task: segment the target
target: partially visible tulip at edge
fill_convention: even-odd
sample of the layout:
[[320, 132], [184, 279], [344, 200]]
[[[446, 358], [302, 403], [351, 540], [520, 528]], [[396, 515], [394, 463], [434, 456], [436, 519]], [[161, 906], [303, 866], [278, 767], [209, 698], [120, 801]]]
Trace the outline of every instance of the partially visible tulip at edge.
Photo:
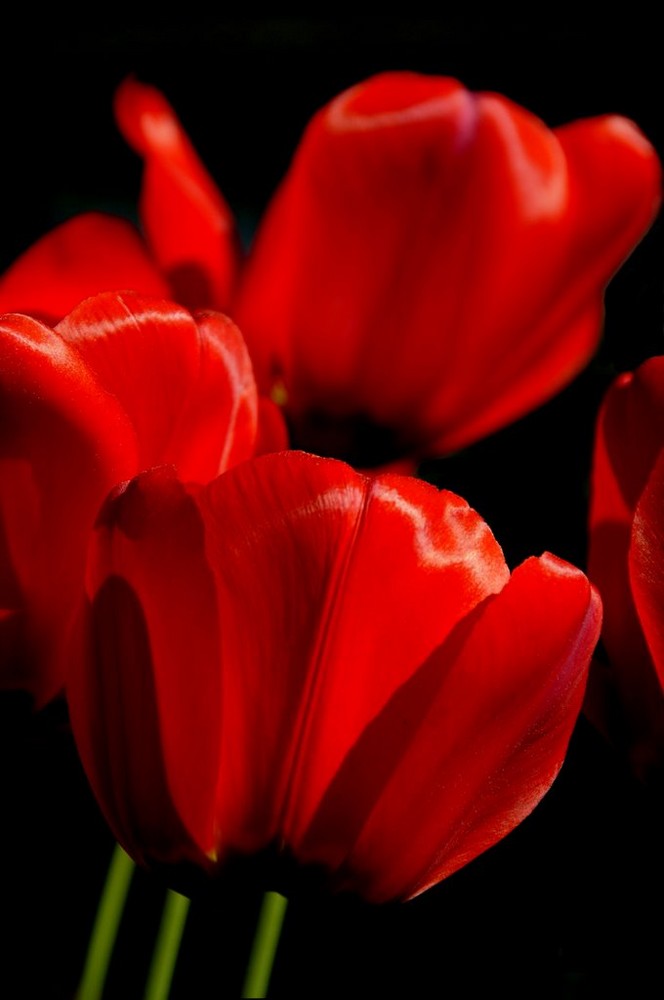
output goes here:
[[189, 868], [213, 879], [234, 859], [264, 852], [325, 877], [329, 888], [354, 892], [373, 902], [411, 898], [445, 878], [500, 840], [535, 808], [561, 768], [583, 698], [588, 666], [601, 626], [601, 599], [580, 570], [550, 554], [528, 559], [511, 574], [490, 528], [464, 500], [407, 475], [362, 475], [343, 462], [291, 451], [250, 459], [204, 486], [184, 483], [167, 467], [141, 474], [116, 490], [97, 521], [88, 554], [84, 597], [74, 635], [67, 692], [73, 734], [92, 788], [116, 838], [137, 862], [164, 874]]
[[602, 643], [605, 655], [593, 664], [586, 702], [586, 714], [620, 751], [626, 753], [632, 767], [642, 781], [664, 788], [664, 357], [652, 357], [632, 372], [622, 373], [608, 388], [597, 419], [591, 482], [588, 573], [601, 592], [605, 609]]
[[188, 480], [206, 481], [260, 450], [285, 447], [285, 428], [275, 404], [259, 399], [247, 350], [238, 329], [226, 316], [209, 310], [192, 313], [166, 300], [126, 293], [104, 293], [82, 302], [54, 327], [19, 313], [0, 315], [0, 688], [26, 690], [39, 708], [62, 691], [66, 664], [63, 654], [74, 608], [79, 604], [87, 539], [106, 494], [121, 481], [157, 464], [170, 463]]
[[232, 212], [196, 152], [168, 101], [157, 89], [128, 77], [116, 91], [115, 114], [120, 131], [145, 163], [139, 204], [140, 232], [127, 221], [95, 212], [72, 218], [34, 244], [0, 279], [0, 308], [22, 309], [56, 318], [86, 294], [118, 285], [171, 296], [189, 306], [227, 310], [245, 335], [261, 390], [282, 404], [294, 446], [364, 466], [403, 462], [410, 471], [420, 459], [450, 453], [502, 428], [548, 400], [573, 380], [595, 354], [603, 329], [605, 286], [651, 226], [661, 204], [661, 165], [655, 151], [635, 123], [608, 113], [551, 129], [530, 112], [495, 92], [472, 93], [451, 77], [385, 71], [339, 94], [312, 117], [246, 255], [241, 250]]

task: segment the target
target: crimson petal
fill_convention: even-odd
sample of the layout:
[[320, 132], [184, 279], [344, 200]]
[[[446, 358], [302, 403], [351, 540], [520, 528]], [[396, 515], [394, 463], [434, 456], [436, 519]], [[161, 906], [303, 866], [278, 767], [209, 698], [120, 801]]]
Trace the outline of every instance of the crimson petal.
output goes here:
[[339, 868], [336, 884], [352, 886], [374, 901], [412, 897], [447, 876], [501, 839], [529, 814], [548, 789], [561, 767], [581, 704], [589, 661], [600, 631], [601, 603], [582, 572], [548, 554], [539, 559], [530, 559], [517, 569], [502, 591], [479, 606], [437, 650], [368, 727], [343, 763], [302, 842], [292, 845], [298, 858]]
[[654, 465], [636, 508], [632, 529], [629, 557], [629, 570], [633, 593], [639, 619], [645, 635], [662, 691], [664, 691], [664, 451], [662, 451]]
[[214, 802], [216, 777], [219, 767], [220, 676], [214, 582], [205, 557], [203, 526], [194, 499], [167, 468], [151, 471], [121, 487], [106, 505], [91, 545], [86, 586], [88, 597], [83, 611], [67, 692], [73, 729], [86, 772], [112, 828], [134, 857], [172, 863], [194, 861], [209, 867], [215, 854]]
[[[460, 619], [483, 598], [501, 588], [509, 575], [500, 549], [484, 521], [459, 498], [414, 479], [387, 475], [370, 480], [343, 463], [294, 452], [264, 456], [231, 470], [202, 491], [200, 501], [208, 538], [207, 551], [217, 578], [225, 704], [242, 706], [223, 728], [225, 759], [237, 762], [220, 776], [218, 810], [224, 822], [238, 825], [232, 842], [249, 850], [276, 835], [296, 836], [306, 826], [339, 765], [366, 725]], [[243, 761], [251, 762], [245, 775]]]
[[[1, 590], [5, 599], [11, 593], [20, 613], [25, 615], [20, 646], [9, 661], [3, 661], [3, 685], [14, 684], [32, 692], [40, 705], [57, 693], [62, 682], [58, 654], [61, 634], [65, 633], [81, 580], [86, 540], [98, 508], [110, 487], [135, 469], [136, 443], [133, 430], [117, 401], [98, 384], [77, 353], [48, 327], [26, 316], [7, 314], [0, 321], [0, 518], [2, 525], [4, 554]], [[16, 628], [15, 617], [3, 622], [3, 634], [8, 626]]]
[[235, 282], [239, 256], [239, 249], [232, 216], [221, 194], [201, 162], [172, 108], [158, 90], [129, 76], [116, 91], [114, 107], [117, 124], [126, 140], [144, 160], [144, 170], [140, 203], [140, 215], [150, 247], [163, 272], [168, 277], [174, 298], [191, 308], [227, 309]]
[[338, 417], [363, 416], [434, 452], [451, 451], [501, 427], [553, 395], [586, 365], [600, 338], [605, 284], [652, 222], [660, 201], [660, 165], [654, 150], [635, 126], [617, 116], [593, 119], [553, 131], [528, 112], [497, 94], [471, 94], [453, 79], [390, 72], [374, 77], [339, 96], [312, 119], [285, 179], [259, 228], [233, 313], [248, 342], [262, 387], [283, 379], [294, 423], [316, 409]]
[[20, 256], [0, 278], [0, 311], [28, 313], [50, 324], [56, 323], [84, 298], [109, 290], [134, 290], [147, 295], [166, 297], [169, 293], [168, 286], [148, 252], [137, 230], [126, 221], [99, 213], [86, 213], [74, 217], [45, 235]]
[[257, 431], [257, 398], [252, 369], [243, 339], [235, 326], [223, 314], [203, 313], [194, 318], [186, 309], [164, 300], [134, 295], [109, 293], [85, 300], [57, 325], [57, 332], [69, 343], [75, 346], [103, 386], [119, 399], [133, 423], [141, 449], [139, 469], [161, 464], [175, 464], [182, 478], [207, 481], [232, 464], [253, 454]]

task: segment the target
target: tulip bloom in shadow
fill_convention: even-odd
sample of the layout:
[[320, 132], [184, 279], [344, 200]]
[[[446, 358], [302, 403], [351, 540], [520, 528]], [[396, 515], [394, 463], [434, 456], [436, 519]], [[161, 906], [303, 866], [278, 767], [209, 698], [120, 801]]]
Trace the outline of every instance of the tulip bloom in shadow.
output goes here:
[[185, 478], [206, 481], [269, 444], [284, 447], [284, 431], [274, 404], [259, 400], [247, 351], [239, 331], [226, 316], [208, 311], [194, 314], [166, 300], [139, 297], [131, 293], [107, 293], [82, 302], [54, 328], [20, 313], [0, 316], [0, 549], [0, 688], [27, 690], [39, 708], [61, 691], [66, 667], [62, 655], [73, 611], [81, 596], [86, 541], [104, 498], [115, 484], [155, 464], [172, 463]]
[[652, 146], [633, 123], [617, 115], [598, 116], [550, 130], [530, 112], [495, 93], [471, 93], [453, 78], [390, 71], [370, 78], [336, 97], [310, 120], [288, 172], [267, 210], [246, 259], [241, 254], [231, 211], [201, 162], [168, 102], [157, 89], [127, 78], [117, 91], [115, 109], [119, 129], [145, 162], [139, 209], [144, 241], [128, 222], [97, 213], [76, 217], [43, 238], [0, 279], [0, 306], [58, 316], [86, 294], [117, 285], [170, 295], [191, 308], [205, 306], [229, 311], [247, 340], [261, 389], [283, 404], [295, 446], [369, 467], [400, 460], [407, 469], [420, 459], [449, 453], [501, 428], [549, 399], [577, 375], [595, 353], [601, 333], [605, 286], [653, 222], [660, 203], [660, 163]]
[[628, 753], [635, 772], [646, 782], [664, 779], [664, 357], [653, 357], [632, 372], [621, 374], [607, 390], [597, 422], [591, 484], [589, 574], [600, 589], [606, 611], [602, 636], [609, 663], [597, 661], [592, 670], [586, 709], [593, 722], [622, 750]]
[[78, 620], [68, 694], [73, 731], [90, 784], [117, 839], [138, 863], [167, 870], [189, 865], [213, 876], [233, 858], [273, 848], [278, 859], [324, 873], [332, 889], [353, 891], [374, 902], [411, 898], [443, 879], [504, 837], [542, 798], [561, 767], [584, 693], [588, 664], [600, 630], [600, 599], [582, 572], [549, 554], [527, 560], [511, 574], [488, 526], [461, 498], [404, 475], [363, 476], [344, 463], [291, 451], [246, 461], [206, 486], [184, 485], [167, 467], [142, 474], [117, 490], [98, 519], [88, 557], [85, 601]]

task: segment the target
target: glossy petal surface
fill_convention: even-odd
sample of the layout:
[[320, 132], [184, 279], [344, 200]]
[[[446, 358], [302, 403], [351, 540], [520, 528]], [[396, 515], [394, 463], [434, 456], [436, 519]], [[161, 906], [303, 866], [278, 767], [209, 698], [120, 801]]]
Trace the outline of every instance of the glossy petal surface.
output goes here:
[[549, 398], [576, 375], [594, 352], [601, 332], [603, 291], [612, 274], [650, 225], [660, 202], [660, 167], [655, 152], [635, 126], [612, 115], [552, 130], [523, 109], [497, 94], [472, 94], [453, 79], [390, 72], [373, 78], [339, 96], [312, 119], [287, 175], [258, 232], [233, 314], [247, 339], [263, 386], [283, 380], [290, 414], [296, 427], [319, 411], [339, 418], [359, 416], [396, 431], [404, 448], [416, 441], [434, 452], [451, 451], [493, 431]]
[[229, 720], [224, 732], [229, 760], [247, 761], [254, 778], [226, 768], [224, 779], [233, 783], [233, 791], [220, 790], [219, 815], [229, 817], [228, 804], [250, 794], [253, 802], [242, 806], [244, 829], [239, 842], [252, 838], [252, 830], [281, 827], [289, 838], [306, 824], [340, 762], [364, 726], [447, 633], [477, 602], [503, 585], [509, 574], [500, 549], [483, 521], [461, 499], [414, 480], [383, 477], [372, 480], [354, 473], [347, 465], [290, 452], [246, 463], [209, 486], [201, 496], [210, 560], [217, 576], [226, 704], [242, 704], [246, 721]]
[[235, 281], [239, 250], [232, 216], [222, 196], [203, 165], [169, 104], [159, 91], [128, 77], [117, 90], [115, 101], [116, 120], [125, 138], [144, 161], [144, 171], [139, 208], [148, 243], [169, 283], [174, 297], [191, 309], [203, 308], [228, 309]]
[[72, 601], [83, 570], [85, 541], [98, 507], [109, 488], [136, 468], [136, 444], [133, 428], [115, 399], [97, 383], [78, 354], [49, 328], [25, 316], [7, 314], [0, 321], [0, 515], [3, 553], [0, 588], [6, 606], [0, 631], [13, 630], [12, 655], [2, 660], [2, 687], [20, 687], [31, 692], [40, 705], [60, 688], [59, 642], [68, 627]]
[[195, 316], [171, 302], [124, 294], [110, 294], [86, 300], [57, 326], [58, 333], [68, 342], [74, 344], [100, 382], [119, 399], [134, 425], [141, 448], [138, 470], [161, 464], [175, 464], [182, 478], [206, 482], [229, 466], [253, 454], [257, 430], [257, 394], [251, 366], [244, 342], [237, 328], [222, 314], [208, 312]]
[[[170, 462], [184, 479], [205, 483], [232, 465], [252, 457], [258, 445], [259, 405], [250, 361], [240, 332], [224, 314], [208, 311], [193, 315], [169, 300], [148, 298], [131, 292], [108, 292], [83, 300], [53, 329], [22, 314], [6, 314], [0, 321], [0, 645], [2, 649], [0, 688], [17, 687], [30, 691], [40, 706], [60, 691], [66, 666], [59, 656], [80, 591], [88, 533], [110, 488], [142, 470]], [[285, 446], [281, 417], [266, 409], [261, 428], [261, 449]], [[135, 619], [132, 600], [127, 598], [129, 616]]]
[[484, 521], [459, 497], [404, 475], [363, 476], [342, 463], [290, 450], [244, 462], [206, 486], [185, 487], [165, 468], [141, 474], [108, 500], [90, 554], [70, 696], [74, 731], [90, 780], [116, 833], [134, 855], [151, 863], [192, 861], [208, 869], [237, 852], [249, 854], [273, 843], [301, 861], [322, 864], [337, 884], [375, 900], [413, 896], [490, 847], [530, 812], [557, 775], [581, 701], [588, 665], [600, 628], [600, 601], [582, 572], [550, 556], [530, 560], [510, 577], [500, 549]]
[[49, 232], [22, 254], [0, 278], [0, 311], [27, 313], [54, 325], [83, 299], [101, 292], [115, 290], [132, 290], [151, 296], [168, 297], [169, 287], [157, 265], [149, 255], [144, 243], [135, 227], [121, 219], [99, 213], [86, 213], [74, 217]]
[[602, 606], [581, 572], [549, 555], [523, 563], [500, 593], [482, 603], [429, 658], [371, 723], [344, 762], [296, 854], [310, 861], [321, 861], [336, 869], [339, 882], [361, 887], [364, 895], [376, 901], [412, 896], [444, 878], [501, 839], [527, 815], [542, 798], [560, 769], [581, 704], [590, 657], [599, 635]]

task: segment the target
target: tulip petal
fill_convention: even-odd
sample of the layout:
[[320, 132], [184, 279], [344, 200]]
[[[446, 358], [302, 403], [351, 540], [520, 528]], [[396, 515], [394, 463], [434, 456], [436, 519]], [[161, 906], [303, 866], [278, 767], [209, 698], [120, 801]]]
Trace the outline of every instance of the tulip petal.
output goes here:
[[646, 775], [664, 744], [661, 697], [652, 661], [635, 604], [629, 565], [634, 511], [664, 441], [664, 358], [652, 358], [638, 368], [617, 378], [607, 391], [598, 416], [592, 465], [589, 519], [588, 575], [600, 591], [605, 609], [602, 638], [609, 658], [608, 665], [597, 660], [591, 671], [584, 711], [599, 731], [629, 754], [634, 767], [639, 774]]
[[168, 468], [149, 471], [121, 487], [105, 506], [89, 553], [87, 582], [89, 607], [82, 617], [83, 646], [76, 651], [67, 692], [73, 728], [85, 770], [111, 824], [133, 856], [140, 856], [142, 843], [148, 845], [152, 861], [211, 863], [215, 845], [214, 801], [220, 750], [221, 682], [214, 582], [205, 557], [203, 525], [194, 499]]
[[41, 705], [56, 693], [62, 681], [56, 666], [61, 634], [65, 634], [82, 573], [86, 539], [97, 511], [109, 488], [135, 468], [136, 444], [133, 430], [115, 399], [98, 384], [77, 353], [51, 329], [27, 316], [7, 314], [0, 319], [0, 517], [4, 539], [2, 597], [11, 592], [19, 607], [28, 609], [22, 635], [21, 661], [3, 662], [3, 685], [19, 679]]
[[123, 220], [99, 213], [85, 213], [72, 218], [45, 235], [20, 256], [0, 278], [0, 311], [26, 313], [54, 325], [83, 299], [103, 291], [131, 289], [147, 295], [165, 297], [169, 294], [169, 289], [134, 226]]
[[210, 480], [230, 465], [252, 455], [257, 431], [257, 401], [252, 369], [243, 339], [235, 326], [223, 314], [205, 313], [196, 318], [175, 303], [133, 295], [108, 293], [84, 301], [57, 325], [58, 333], [78, 350], [103, 386], [119, 399], [133, 423], [141, 448], [139, 469], [161, 464], [175, 464], [182, 479]]
[[217, 577], [225, 704], [243, 706], [224, 725], [224, 759], [237, 762], [220, 776], [218, 809], [230, 841], [249, 850], [261, 846], [255, 837], [263, 831], [263, 843], [283, 830], [289, 838], [305, 827], [339, 765], [366, 725], [463, 616], [488, 594], [500, 589], [509, 575], [502, 553], [484, 521], [459, 498], [411, 478], [392, 476], [364, 477], [345, 464], [296, 452], [264, 456], [234, 468], [202, 491], [200, 502], [207, 533], [209, 559]]
[[662, 451], [654, 465], [635, 511], [629, 553], [629, 574], [639, 619], [645, 635], [662, 690], [664, 691], [664, 451]]
[[299, 860], [324, 863], [328, 868], [339, 867], [337, 885], [350, 885], [373, 901], [412, 897], [447, 876], [501, 839], [529, 814], [549, 788], [560, 769], [581, 703], [589, 661], [600, 631], [601, 602], [581, 572], [550, 555], [524, 562], [500, 593], [484, 601], [430, 657], [369, 726], [345, 759], [302, 842], [292, 844]]
[[261, 386], [269, 388], [282, 380], [288, 397], [286, 406], [296, 428], [319, 410], [338, 418], [362, 417], [399, 432], [402, 448], [416, 441], [429, 452], [452, 451], [504, 425], [550, 397], [578, 373], [596, 348], [601, 330], [604, 287], [655, 217], [660, 197], [660, 166], [655, 151], [635, 127], [620, 117], [594, 119], [553, 131], [528, 112], [497, 94], [471, 94], [453, 79], [406, 73], [380, 74], [339, 96], [312, 119], [287, 175], [259, 228], [233, 314], [248, 342]]
[[144, 160], [144, 170], [140, 203], [140, 215], [150, 247], [171, 285], [173, 298], [192, 309], [203, 308], [226, 309], [229, 305], [239, 261], [239, 246], [230, 210], [202, 163], [169, 104], [159, 91], [130, 77], [121, 84], [116, 93], [114, 107], [117, 124], [126, 140]]

